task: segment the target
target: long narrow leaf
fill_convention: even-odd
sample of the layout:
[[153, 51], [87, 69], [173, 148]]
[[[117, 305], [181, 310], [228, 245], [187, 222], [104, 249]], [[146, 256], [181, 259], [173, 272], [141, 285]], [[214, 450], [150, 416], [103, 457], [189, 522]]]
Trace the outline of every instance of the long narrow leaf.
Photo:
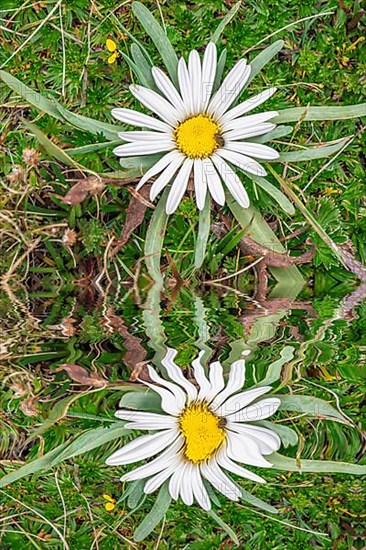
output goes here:
[[295, 394], [296, 395], [278, 395], [281, 401], [281, 404], [278, 410], [284, 410], [294, 412], [304, 413], [323, 419], [321, 418], [332, 420], [349, 425], [349, 421], [337, 410], [326, 401], [322, 399], [311, 396]]
[[276, 56], [283, 47], [285, 41], [279, 40], [269, 46], [264, 50], [257, 55], [250, 64], [251, 68], [251, 73], [245, 87], [247, 87], [250, 83], [256, 76], [264, 67], [270, 61]]
[[136, 528], [134, 535], [134, 539], [136, 542], [140, 542], [146, 538], [154, 529], [158, 525], [165, 515], [170, 505], [171, 501], [171, 497], [168, 488], [167, 481], [161, 488], [153, 506], [148, 514], [144, 518], [140, 525]]
[[132, 44], [130, 49], [132, 58], [134, 62], [139, 69], [143, 77], [142, 84], [152, 89], [156, 89], [156, 85], [151, 72], [151, 66], [145, 56], [140, 46], [136, 44]]
[[239, 540], [237, 536], [231, 527], [218, 516], [213, 510], [208, 510], [207, 515], [211, 517], [226, 533], [234, 543], [238, 546], [240, 544]]
[[67, 154], [72, 157], [81, 156], [86, 154], [95, 152], [109, 148], [112, 148], [120, 144], [122, 140], [119, 139], [117, 140], [91, 144], [74, 148], [70, 148], [62, 150]]
[[294, 346], [285, 346], [280, 353], [280, 358], [275, 361], [268, 366], [266, 377], [257, 384], [257, 386], [265, 386], [270, 385], [280, 379], [281, 373], [282, 368], [284, 364], [292, 360], [294, 355]]
[[246, 491], [240, 487], [240, 488], [242, 495], [243, 500], [244, 500], [249, 503], [253, 506], [257, 507], [267, 512], [274, 514], [278, 514], [278, 510], [264, 501], [253, 495], [247, 491]]
[[216, 43], [225, 28], [235, 16], [239, 9], [241, 4], [241, 0], [235, 4], [220, 22], [216, 29], [212, 35], [210, 41]]
[[95, 135], [104, 135], [107, 139], [112, 140], [116, 140], [118, 136], [118, 132], [124, 131], [126, 128], [123, 126], [111, 124], [104, 122], [99, 121], [85, 116], [74, 113], [66, 109], [60, 105], [56, 106], [64, 119], [72, 125], [76, 127], [90, 132]]
[[278, 434], [281, 440], [284, 447], [286, 448], [290, 446], [294, 446], [298, 444], [298, 436], [296, 432], [291, 428], [283, 424], [262, 420], [263, 421], [258, 421], [253, 424], [257, 425], [262, 426], [271, 430]]
[[58, 110], [56, 101], [46, 99], [43, 95], [30, 88], [18, 79], [6, 71], [2, 70], [0, 72], [0, 78], [14, 91], [21, 97], [40, 111], [44, 112], [60, 120], [63, 118]]
[[204, 208], [199, 213], [199, 222], [197, 238], [196, 246], [195, 251], [195, 268], [197, 269], [201, 268], [205, 258], [206, 250], [210, 229], [210, 199], [207, 194]]
[[293, 127], [291, 126], [282, 125], [278, 126], [273, 130], [261, 136], [253, 137], [249, 139], [251, 140], [249, 141], [263, 144], [279, 138], [282, 137], [289, 135], [293, 131]]
[[320, 146], [307, 148], [294, 151], [281, 153], [279, 158], [275, 161], [290, 162], [309, 161], [318, 159], [325, 158], [332, 156], [345, 147], [351, 138], [347, 137], [339, 140], [335, 143], [330, 144], [326, 143]]
[[149, 274], [155, 282], [161, 283], [163, 282], [160, 265], [162, 248], [168, 217], [165, 210], [168, 193], [166, 189], [162, 196], [161, 196], [152, 216], [145, 240], [145, 262]]
[[295, 213], [295, 209], [293, 205], [282, 191], [273, 185], [273, 184], [263, 177], [247, 173], [248, 177], [260, 187], [274, 199], [284, 211], [290, 215], [292, 215]]
[[332, 461], [312, 460], [302, 459], [302, 461], [284, 456], [278, 453], [274, 453], [266, 458], [272, 463], [274, 468], [279, 470], [292, 471], [302, 473], [341, 473], [357, 475], [366, 475], [366, 466], [362, 465], [349, 463]]
[[221, 53], [218, 60], [217, 65], [216, 73], [212, 91], [213, 94], [219, 87], [223, 74], [225, 66], [227, 55], [227, 51], [225, 48]]
[[132, 9], [134, 14], [139, 20], [143, 27], [154, 43], [162, 59], [173, 82], [178, 87], [177, 71], [178, 59], [174, 49], [159, 23], [156, 20], [146, 6], [137, 1], [132, 3]]
[[313, 121], [318, 120], [322, 121], [327, 120], [340, 120], [358, 118], [366, 116], [366, 103], [360, 103], [362, 104], [343, 106], [322, 106], [290, 108], [284, 110], [280, 110], [278, 116], [270, 121], [276, 124], [291, 122], [296, 122], [300, 120], [309, 121]]

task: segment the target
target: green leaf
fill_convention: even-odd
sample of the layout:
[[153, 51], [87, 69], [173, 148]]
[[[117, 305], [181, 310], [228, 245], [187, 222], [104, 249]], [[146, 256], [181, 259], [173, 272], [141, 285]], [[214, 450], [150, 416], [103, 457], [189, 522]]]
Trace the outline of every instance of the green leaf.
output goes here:
[[[149, 88], [156, 89], [156, 87], [151, 75], [145, 74], [141, 67], [134, 62], [128, 55], [121, 51], [122, 58], [123, 57], [131, 69], [135, 74], [140, 84], [144, 86]], [[131, 49], [134, 45], [132, 43]]]
[[63, 150], [55, 144], [35, 125], [24, 120], [22, 121], [24, 126], [30, 130], [47, 152], [50, 155], [68, 166], [82, 170], [86, 169], [74, 160]]
[[[249, 78], [246, 84], [244, 90], [256, 76], [264, 67], [268, 63], [276, 56], [283, 47], [284, 43], [284, 40], [278, 40], [269, 46], [264, 50], [256, 56], [250, 64], [251, 68], [251, 73]], [[276, 124], [283, 121], [278, 121], [280, 122], [275, 122]]]
[[293, 205], [283, 192], [263, 177], [252, 174], [246, 173], [247, 176], [273, 198], [285, 212], [292, 216], [295, 212], [295, 209]]
[[108, 139], [112, 141], [116, 140], [118, 137], [118, 132], [125, 131], [126, 127], [124, 126], [116, 125], [103, 122], [81, 115], [72, 112], [66, 109], [63, 106], [59, 105], [57, 107], [59, 112], [66, 121], [73, 126], [80, 129], [88, 131], [95, 135], [104, 135]]
[[281, 440], [284, 447], [286, 448], [290, 446], [294, 446], [298, 444], [298, 436], [296, 432], [291, 428], [282, 424], [268, 421], [263, 419], [262, 421], [258, 421], [252, 424], [260, 425], [273, 431], [278, 434]]
[[225, 48], [221, 53], [218, 60], [217, 65], [215, 78], [212, 90], [212, 95], [218, 89], [221, 82], [225, 66], [227, 55], [227, 51]]
[[142, 76], [141, 83], [145, 86], [151, 89], [157, 89], [155, 82], [152, 76], [151, 69], [152, 68], [145, 56], [140, 46], [136, 44], [132, 44], [130, 48], [131, 53], [133, 60], [135, 64], [138, 68]]
[[281, 400], [281, 404], [278, 410], [283, 410], [308, 414], [322, 419], [326, 419], [336, 421], [345, 424], [350, 425], [350, 423], [345, 416], [326, 401], [322, 399], [311, 396], [295, 394], [293, 395], [275, 395]]
[[313, 121], [318, 120], [322, 121], [329, 120], [340, 120], [358, 118], [366, 116], [366, 103], [343, 106], [323, 106], [290, 108], [284, 110], [280, 110], [278, 116], [270, 120], [275, 124], [291, 122], [296, 122], [300, 120], [309, 121]]
[[145, 517], [141, 523], [135, 531], [134, 535], [134, 539], [137, 543], [143, 540], [154, 530], [154, 528], [158, 525], [165, 515], [170, 505], [171, 501], [171, 496], [168, 489], [168, 484], [166, 481], [161, 488], [159, 492], [155, 502], [149, 513]]
[[242, 495], [243, 500], [244, 500], [250, 504], [267, 512], [274, 514], [278, 514], [278, 510], [274, 507], [243, 489], [240, 486], [240, 488]]
[[160, 198], [152, 216], [147, 233], [145, 243], [145, 261], [148, 272], [151, 277], [155, 282], [162, 283], [163, 281], [160, 264], [161, 259], [161, 255], [168, 217], [165, 210], [169, 190], [167, 188]]
[[211, 215], [210, 200], [208, 194], [207, 194], [203, 210], [199, 211], [199, 222], [197, 238], [195, 250], [195, 268], [200, 269], [203, 264], [205, 258], [207, 245], [208, 240], [210, 231], [210, 213]]
[[249, 141], [263, 144], [279, 138], [282, 137], [289, 135], [293, 130], [293, 126], [280, 125], [276, 127], [276, 128], [269, 132], [261, 136], [251, 137]]
[[332, 461], [310, 460], [304, 459], [298, 460], [284, 456], [278, 453], [265, 457], [272, 463], [274, 468], [279, 470], [292, 471], [302, 473], [341, 473], [357, 475], [366, 475], [366, 466], [362, 465], [349, 463]]
[[[245, 209], [239, 206], [237, 202], [227, 193], [227, 203], [234, 216], [240, 224], [256, 242], [279, 253], [286, 253], [285, 249], [265, 220], [261, 216], [259, 212], [252, 206]], [[293, 265], [285, 268], [269, 268], [271, 273], [286, 291], [286, 296], [290, 299], [297, 294], [304, 284], [304, 280], [300, 272], [296, 266]]]
[[207, 510], [207, 515], [213, 519], [226, 533], [234, 543], [238, 546], [240, 544], [239, 540], [237, 536], [231, 527], [220, 518], [213, 510], [209, 510], [208, 512]]
[[220, 22], [216, 29], [212, 35], [210, 41], [216, 43], [225, 28], [230, 22], [234, 17], [238, 11], [241, 5], [241, 1], [240, 1], [235, 4]]
[[284, 162], [290, 162], [309, 161], [329, 157], [335, 154], [339, 151], [346, 146], [346, 144], [350, 141], [350, 137], [349, 137], [338, 140], [336, 143], [326, 143], [320, 146], [307, 148], [289, 152], [280, 153], [280, 157], [275, 162], [279, 161]]
[[105, 149], [114, 147], [121, 144], [122, 140], [118, 138], [118, 140], [109, 141], [98, 143], [92, 143], [87, 145], [74, 148], [70, 148], [62, 150], [71, 157], [80, 156], [98, 151]]
[[62, 116], [58, 110], [56, 101], [49, 100], [39, 93], [29, 87], [12, 75], [6, 71], [2, 70], [0, 72], [0, 78], [14, 91], [37, 109], [50, 115], [57, 119], [62, 120]]
[[134, 509], [138, 508], [142, 504], [146, 497], [146, 496], [143, 490], [145, 485], [146, 480], [145, 479], [133, 481], [133, 486], [132, 490], [128, 493], [127, 505], [130, 509]]
[[160, 55], [175, 86], [178, 86], [177, 72], [178, 58], [171, 44], [164, 31], [148, 9], [142, 3], [134, 1], [132, 5], [132, 10], [134, 14], [139, 20], [143, 27], [154, 43]]
[[120, 158], [120, 165], [125, 169], [136, 169], [140, 176], [142, 175], [158, 161], [162, 156], [162, 154], [154, 154], [150, 155], [135, 157]]
[[156, 412], [162, 412], [161, 405], [161, 399], [159, 395], [155, 392], [151, 390], [146, 390], [143, 392], [129, 392], [123, 395], [119, 403], [119, 408], [124, 408], [136, 410]]
[[88, 430], [77, 437], [72, 442], [68, 441], [49, 452], [40, 458], [36, 459], [31, 462], [4, 476], [0, 480], [0, 487], [3, 487], [27, 476], [34, 473], [43, 472], [55, 466], [63, 461], [94, 449], [112, 440], [120, 437], [131, 432], [123, 427], [122, 422], [114, 423], [107, 427], [105, 426], [94, 429]]
[[275, 361], [268, 366], [266, 377], [257, 384], [258, 387], [270, 385], [279, 380], [281, 374], [282, 366], [286, 363], [292, 360], [294, 355], [294, 347], [290, 346], [286, 346], [280, 353], [280, 358]]

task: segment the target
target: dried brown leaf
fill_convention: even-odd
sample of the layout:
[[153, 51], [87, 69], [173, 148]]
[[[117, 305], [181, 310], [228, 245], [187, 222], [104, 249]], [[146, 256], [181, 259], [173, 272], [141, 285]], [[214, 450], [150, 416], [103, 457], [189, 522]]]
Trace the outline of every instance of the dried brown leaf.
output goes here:
[[83, 385], [92, 386], [98, 388], [105, 386], [109, 382], [95, 373], [91, 373], [86, 369], [76, 364], [61, 364], [54, 372], [66, 371], [72, 380], [78, 383]]

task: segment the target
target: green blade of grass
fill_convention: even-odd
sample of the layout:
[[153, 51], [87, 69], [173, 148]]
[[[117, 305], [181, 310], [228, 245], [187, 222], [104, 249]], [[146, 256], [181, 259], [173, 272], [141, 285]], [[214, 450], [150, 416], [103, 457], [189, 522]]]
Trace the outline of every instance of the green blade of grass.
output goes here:
[[139, 2], [133, 2], [132, 6], [132, 10], [134, 14], [139, 20], [141, 24], [154, 43], [161, 57], [172, 80], [175, 85], [178, 86], [177, 71], [178, 59], [174, 49], [162, 28], [151, 13], [146, 6]]
[[234, 5], [220, 22], [216, 29], [212, 35], [210, 41], [216, 43], [225, 28], [235, 16], [239, 9], [241, 5], [241, 1], [240, 1], [235, 4]]
[[270, 121], [275, 124], [291, 122], [296, 122], [300, 120], [307, 121], [343, 120], [348, 119], [366, 117], [366, 103], [361, 103], [361, 104], [342, 106], [315, 106], [292, 108], [278, 111], [278, 116], [274, 118]]

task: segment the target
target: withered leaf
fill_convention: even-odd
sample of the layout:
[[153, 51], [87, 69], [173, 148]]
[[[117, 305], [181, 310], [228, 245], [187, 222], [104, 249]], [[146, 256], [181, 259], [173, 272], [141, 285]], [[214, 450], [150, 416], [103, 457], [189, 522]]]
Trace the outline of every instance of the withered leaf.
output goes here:
[[98, 388], [105, 386], [108, 382], [97, 374], [92, 372], [91, 374], [87, 369], [76, 364], [61, 364], [54, 372], [66, 371], [72, 380], [78, 383], [83, 385], [92, 386]]
[[32, 397], [30, 396], [21, 402], [19, 406], [24, 415], [31, 417], [35, 416], [39, 414], [39, 410], [36, 406], [37, 399], [36, 397]]
[[[113, 313], [110, 308], [105, 315], [108, 326], [116, 330], [122, 336], [126, 350], [127, 350], [123, 360], [126, 366], [134, 372], [137, 373], [136, 368], [140, 374], [147, 352], [141, 344], [141, 339], [129, 333], [121, 318]], [[138, 377], [141, 377], [139, 373]]]
[[92, 195], [96, 195], [100, 193], [105, 189], [105, 183], [102, 179], [92, 176], [79, 181], [67, 192], [67, 194], [62, 198], [62, 202], [72, 206], [80, 204], [87, 197], [89, 193]]
[[151, 185], [145, 184], [137, 194], [133, 189], [131, 198], [126, 213], [126, 220], [120, 237], [111, 253], [112, 256], [116, 254], [120, 248], [126, 244], [134, 230], [143, 222], [146, 210], [148, 206], [152, 206], [147, 200], [150, 191]]

